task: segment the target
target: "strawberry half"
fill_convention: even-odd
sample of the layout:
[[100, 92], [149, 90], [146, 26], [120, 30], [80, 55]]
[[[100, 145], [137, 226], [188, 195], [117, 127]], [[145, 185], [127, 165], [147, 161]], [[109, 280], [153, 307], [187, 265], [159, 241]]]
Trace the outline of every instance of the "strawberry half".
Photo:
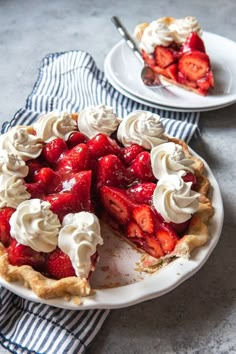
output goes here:
[[64, 216], [69, 213], [73, 213], [81, 211], [81, 208], [80, 211], [77, 205], [75, 196], [70, 192], [63, 192], [65, 193], [52, 194], [44, 197], [43, 199], [47, 201], [51, 204], [50, 208], [53, 213], [57, 214], [60, 220], [61, 221], [62, 221]]
[[89, 149], [87, 145], [83, 143], [77, 145], [66, 153], [63, 157], [59, 162], [57, 165], [57, 170], [62, 176], [72, 172], [78, 172], [91, 169], [90, 168], [90, 160], [91, 158]]
[[6, 247], [8, 247], [11, 241], [10, 228], [9, 221], [11, 217], [15, 210], [14, 208], [7, 207], [5, 208], [0, 210], [0, 242]]
[[165, 68], [171, 64], [174, 63], [176, 55], [173, 49], [169, 47], [159, 46], [155, 47], [154, 56], [156, 64], [157, 65], [162, 68]]
[[60, 191], [62, 187], [61, 183], [61, 179], [59, 175], [50, 168], [48, 167], [43, 167], [43, 168], [39, 170], [37, 174], [35, 175], [33, 180], [34, 182], [38, 182], [39, 184], [47, 194], [56, 193]]
[[151, 66], [155, 65], [155, 61], [154, 57], [143, 50], [141, 50], [141, 53], [144, 60], [147, 65]]
[[178, 238], [174, 231], [171, 230], [167, 228], [159, 228], [156, 232], [156, 237], [159, 241], [163, 250], [165, 253], [169, 253], [173, 251], [178, 240]]
[[103, 206], [110, 215], [114, 217], [119, 221], [124, 224], [125, 224], [130, 220], [132, 211], [135, 206], [129, 199], [124, 191], [114, 187], [104, 186], [100, 188], [100, 190], [101, 202]]
[[32, 199], [37, 198], [42, 199], [45, 195], [44, 184], [43, 186], [41, 182], [35, 182], [31, 183], [25, 183], [26, 188], [27, 190], [30, 194]]
[[144, 237], [144, 234], [142, 230], [136, 222], [132, 221], [128, 223], [126, 231], [126, 236], [129, 238], [133, 238], [137, 237], [139, 238]]
[[191, 51], [195, 51], [206, 52], [205, 49], [204, 43], [203, 41], [196, 32], [191, 32], [193, 33], [190, 33], [185, 42], [180, 50], [183, 54], [184, 53]]
[[49, 275], [50, 276], [56, 279], [67, 278], [65, 277], [75, 276], [75, 272], [69, 257], [63, 252], [58, 248], [56, 248], [53, 252], [49, 253], [46, 262], [46, 271]]
[[187, 173], [183, 176], [182, 175], [182, 180], [183, 178], [184, 182], [188, 183], [186, 182], [191, 182], [192, 184], [191, 189], [195, 189], [193, 188], [195, 187], [197, 182], [196, 177], [193, 173], [189, 172]]
[[191, 51], [193, 52], [188, 52], [183, 55], [180, 59], [178, 65], [178, 67], [182, 74], [189, 80], [195, 82], [200, 79], [205, 77], [208, 72], [210, 69], [210, 64], [209, 57], [205, 53], [198, 51]]
[[143, 203], [147, 204], [151, 204], [154, 191], [156, 187], [156, 184], [151, 182], [145, 182], [143, 183], [138, 183], [131, 187], [127, 189], [127, 195], [135, 202], [139, 204], [143, 204]]
[[44, 271], [45, 266], [46, 254], [46, 253], [41, 252], [37, 252], [30, 248], [30, 247], [23, 245], [19, 243], [14, 239], [12, 239], [10, 245], [7, 249], [9, 263], [17, 266], [28, 265], [32, 266], [35, 270], [42, 271]]
[[149, 254], [155, 258], [157, 258], [157, 259], [165, 255], [165, 254], [159, 241], [159, 240], [152, 236], [146, 235], [145, 239], [145, 243], [142, 246], [143, 249]]
[[112, 139], [108, 136], [104, 134], [100, 133], [95, 136], [88, 141], [87, 145], [89, 149], [92, 158], [97, 159], [103, 156], [110, 154], [119, 155], [121, 149], [114, 139]]
[[151, 208], [147, 205], [145, 204], [141, 204], [143, 205], [138, 206], [135, 208], [134, 209], [132, 215], [137, 224], [138, 224], [143, 231], [148, 233], [151, 234], [154, 232], [154, 215]]
[[42, 151], [41, 156], [44, 160], [46, 162], [50, 165], [55, 165], [57, 162], [61, 157], [63, 153], [67, 150], [67, 146], [64, 140], [60, 138], [56, 138], [49, 142], [45, 145]]
[[143, 147], [137, 144], [134, 144], [127, 147], [125, 147], [121, 150], [120, 157], [124, 162], [127, 166], [128, 165], [137, 157], [137, 155], [145, 150]]
[[155, 181], [155, 178], [153, 174], [151, 164], [150, 153], [146, 151], [144, 151], [137, 155], [136, 157], [131, 164], [129, 168], [130, 171], [135, 175], [136, 179], [140, 182], [151, 182]]
[[40, 161], [36, 159], [34, 160], [28, 160], [26, 163], [29, 169], [28, 174], [25, 179], [27, 182], [31, 182], [34, 178], [34, 177], [38, 172], [40, 169], [44, 167], [41, 161]]
[[83, 143], [87, 143], [88, 139], [89, 140], [87, 136], [84, 134], [80, 132], [77, 131], [72, 133], [71, 134], [68, 139], [66, 143], [68, 148], [70, 149], [74, 147], [79, 144]]

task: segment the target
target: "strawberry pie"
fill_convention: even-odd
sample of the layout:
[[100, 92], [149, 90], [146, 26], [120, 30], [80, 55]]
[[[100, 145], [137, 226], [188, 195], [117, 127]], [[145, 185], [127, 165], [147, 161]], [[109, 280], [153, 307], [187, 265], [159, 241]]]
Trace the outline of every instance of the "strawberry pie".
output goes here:
[[144, 111], [134, 111], [121, 120], [114, 112], [112, 108], [105, 105], [87, 107], [79, 113], [53, 112], [43, 115], [32, 126], [16, 126], [0, 137], [0, 275], [8, 281], [21, 281], [41, 298], [69, 297], [80, 298], [92, 294], [89, 281], [99, 259], [99, 249], [103, 243], [101, 228], [101, 222], [110, 225], [114, 232], [132, 245], [141, 254], [139, 270], [148, 272], [152, 272], [176, 257], [189, 257], [193, 249], [206, 243], [208, 238], [208, 221], [213, 211], [211, 203], [207, 196], [210, 185], [208, 179], [204, 175], [204, 164], [197, 158], [191, 155], [187, 146], [183, 141], [171, 137], [166, 134], [159, 115]]
[[145, 64], [149, 66], [156, 72], [173, 84], [202, 95], [206, 95], [210, 89], [214, 88], [214, 80], [209, 57], [206, 52], [206, 49], [202, 37], [202, 31], [196, 18], [189, 16], [182, 19], [177, 19], [170, 17], [165, 17], [149, 23], [143, 23], [136, 26], [134, 34], [139, 44]]

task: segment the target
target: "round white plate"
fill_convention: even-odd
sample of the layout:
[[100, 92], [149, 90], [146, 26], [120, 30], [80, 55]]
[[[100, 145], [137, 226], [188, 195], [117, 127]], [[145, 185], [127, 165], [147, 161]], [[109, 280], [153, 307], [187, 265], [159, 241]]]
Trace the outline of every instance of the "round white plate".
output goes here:
[[107, 63], [107, 59], [106, 57], [104, 64], [104, 72], [106, 77], [112, 86], [118, 91], [122, 94], [131, 99], [142, 104], [146, 105], [146, 106], [164, 110], [172, 111], [177, 112], [193, 112], [206, 111], [218, 109], [228, 106], [228, 104], [219, 105], [219, 106], [211, 108], [208, 108], [199, 110], [199, 108], [192, 108], [190, 109], [186, 108], [170, 107], [159, 104], [154, 103], [136, 96], [131, 93], [127, 91], [116, 82], [116, 78], [114, 77], [114, 73], [110, 71], [110, 67]]
[[168, 88], [171, 93], [167, 95], [157, 93], [152, 91], [142, 83], [140, 76], [142, 65], [131, 50], [123, 40], [116, 44], [107, 55], [106, 60], [106, 65], [112, 75], [115, 82], [122, 88], [134, 96], [150, 102], [168, 107], [174, 107], [180, 109], [190, 110], [194, 109], [200, 111], [218, 109], [236, 102], [236, 68], [235, 64], [236, 56], [236, 43], [221, 36], [207, 32], [203, 32], [203, 38], [208, 54], [211, 60], [212, 68], [215, 79], [215, 88], [210, 92], [208, 96], [201, 96], [173, 85]]
[[220, 237], [224, 217], [223, 206], [220, 190], [217, 182], [207, 163], [203, 159], [206, 169], [206, 174], [210, 181], [212, 188], [211, 200], [215, 209], [214, 214], [209, 223], [210, 238], [207, 244], [195, 250], [192, 254], [189, 260], [180, 258], [173, 261], [168, 265], [152, 275], [140, 273], [135, 271], [135, 267], [140, 258], [140, 254], [119, 238], [110, 234], [112, 232], [105, 232], [105, 236], [104, 245], [99, 249], [100, 256], [100, 260], [91, 280], [92, 286], [95, 290], [94, 295], [83, 299], [83, 304], [78, 306], [72, 302], [61, 299], [49, 300], [40, 299], [29, 289], [25, 288], [19, 283], [8, 283], [0, 277], [0, 284], [21, 297], [29, 300], [50, 305], [61, 308], [74, 310], [97, 309], [109, 309], [125, 307], [164, 295], [178, 286], [184, 281], [193, 275], [203, 266], [215, 247]]

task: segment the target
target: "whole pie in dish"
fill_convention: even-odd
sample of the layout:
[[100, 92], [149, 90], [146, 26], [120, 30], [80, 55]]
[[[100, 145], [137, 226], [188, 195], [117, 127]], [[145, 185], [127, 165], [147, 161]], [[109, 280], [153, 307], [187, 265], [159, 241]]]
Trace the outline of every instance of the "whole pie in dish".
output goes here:
[[153, 272], [176, 257], [190, 257], [192, 250], [205, 244], [208, 239], [208, 221], [213, 212], [211, 203], [207, 196], [210, 185], [208, 179], [204, 175], [204, 164], [189, 152], [188, 146], [182, 141], [168, 136], [165, 132], [159, 116], [150, 112], [142, 111], [135, 111], [122, 119], [118, 118], [111, 107], [100, 105], [87, 107], [77, 115], [64, 112], [51, 112], [41, 116], [33, 126], [15, 126], [0, 137], [0, 275], [8, 281], [21, 281], [41, 298], [48, 298], [72, 296], [78, 300], [93, 293], [89, 283], [91, 273], [95, 270], [103, 240], [100, 226], [101, 222], [110, 225], [114, 232], [124, 239], [140, 252], [139, 271]]
[[214, 86], [214, 79], [211, 67], [210, 59], [206, 52], [206, 49], [202, 37], [202, 31], [196, 18], [189, 16], [181, 19], [176, 19], [172, 17], [167, 17], [161, 18], [150, 23], [143, 23], [136, 26], [134, 34], [139, 43], [143, 58], [146, 64], [172, 84], [180, 86], [186, 89], [205, 96]]

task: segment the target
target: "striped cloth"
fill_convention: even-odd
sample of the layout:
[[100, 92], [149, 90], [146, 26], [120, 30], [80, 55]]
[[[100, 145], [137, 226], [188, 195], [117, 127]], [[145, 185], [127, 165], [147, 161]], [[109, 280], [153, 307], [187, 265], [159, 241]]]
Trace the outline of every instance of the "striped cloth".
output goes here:
[[[25, 108], [19, 110], [11, 121], [3, 124], [1, 133], [5, 132], [12, 126], [19, 124], [32, 124], [42, 113], [54, 110], [65, 110], [69, 112], [79, 111], [89, 105], [105, 104], [113, 107], [118, 116], [123, 117], [135, 110], [148, 110], [161, 116], [167, 133], [176, 137], [181, 138], [188, 142], [198, 129], [199, 113], [168, 111], [150, 107], [136, 102], [124, 96], [114, 89], [106, 79], [103, 72], [98, 69], [93, 59], [89, 54], [82, 51], [72, 51], [48, 55], [42, 60], [37, 81], [31, 93], [27, 99]], [[0, 331], [1, 345], [14, 353], [40, 353], [51, 354], [66, 353], [75, 354], [84, 353], [88, 345], [93, 339], [101, 327], [109, 312], [107, 309], [77, 311], [65, 310], [38, 303], [31, 302], [15, 295], [2, 287], [0, 287]]]

